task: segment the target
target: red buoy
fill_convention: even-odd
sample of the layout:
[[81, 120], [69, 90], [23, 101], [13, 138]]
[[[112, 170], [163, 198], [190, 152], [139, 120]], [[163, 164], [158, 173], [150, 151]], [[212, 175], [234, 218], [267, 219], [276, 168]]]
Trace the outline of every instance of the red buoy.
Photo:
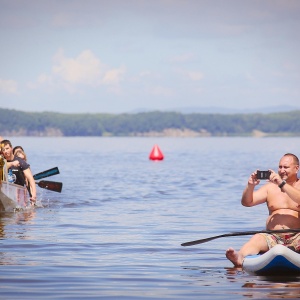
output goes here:
[[154, 146], [151, 152], [150, 151], [149, 159], [152, 160], [162, 160], [164, 159], [164, 155], [163, 154], [158, 146], [159, 145], [154, 145]]

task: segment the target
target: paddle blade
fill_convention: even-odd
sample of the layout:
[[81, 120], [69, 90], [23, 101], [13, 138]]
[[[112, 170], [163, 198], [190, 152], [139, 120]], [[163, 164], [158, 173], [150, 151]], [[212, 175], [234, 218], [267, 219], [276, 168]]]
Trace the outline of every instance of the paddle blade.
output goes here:
[[55, 168], [52, 168], [48, 170], [38, 173], [34, 175], [33, 176], [34, 179], [37, 180], [47, 177], [53, 176], [54, 175], [59, 174], [59, 170], [58, 167], [53, 167]]
[[35, 183], [37, 183], [39, 187], [53, 191], [58, 192], [60, 193], [62, 190], [62, 186], [63, 186], [62, 182], [58, 182], [42, 180], [43, 181], [37, 182]]

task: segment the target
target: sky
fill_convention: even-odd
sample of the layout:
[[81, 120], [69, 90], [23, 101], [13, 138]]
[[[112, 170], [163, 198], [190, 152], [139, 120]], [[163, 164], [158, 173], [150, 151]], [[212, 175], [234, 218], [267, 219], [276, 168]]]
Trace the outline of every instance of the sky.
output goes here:
[[0, 0], [0, 107], [33, 112], [48, 111], [66, 113], [118, 113], [157, 110], [165, 111], [211, 107], [245, 110], [277, 106], [291, 106], [300, 108], [300, 0]]

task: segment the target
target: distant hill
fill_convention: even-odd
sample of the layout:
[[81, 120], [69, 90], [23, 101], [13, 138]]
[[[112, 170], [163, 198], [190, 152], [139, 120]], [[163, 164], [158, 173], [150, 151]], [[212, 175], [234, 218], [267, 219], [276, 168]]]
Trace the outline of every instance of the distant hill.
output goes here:
[[273, 113], [288, 112], [298, 110], [300, 110], [300, 105], [299, 107], [286, 105], [281, 105], [277, 106], [269, 107], [256, 108], [238, 109], [219, 107], [210, 106], [206, 107], [197, 107], [199, 106], [191, 107], [175, 108], [171, 110], [174, 111], [186, 114], [192, 113], [219, 114], [244, 114], [257, 113], [268, 114]]
[[191, 136], [195, 137], [200, 136], [300, 136], [300, 110], [296, 110], [287, 112], [261, 113], [236, 113], [232, 114], [218, 113], [186, 113], [153, 111], [128, 114], [68, 114], [49, 112], [25, 112], [0, 108], [0, 135], [5, 136], [183, 136]]
[[[268, 114], [273, 113], [288, 112], [298, 110], [300, 110], [300, 107], [287, 105], [279, 105], [277, 106], [272, 106], [257, 108], [253, 108], [239, 109], [220, 107], [212, 106], [202, 107], [198, 106], [184, 107], [177, 107], [167, 110], [161, 110], [161, 112], [176, 112], [184, 114], [196, 113], [207, 114], [248, 114], [253, 113]], [[133, 113], [150, 112], [151, 110], [144, 108], [139, 108], [128, 113]]]

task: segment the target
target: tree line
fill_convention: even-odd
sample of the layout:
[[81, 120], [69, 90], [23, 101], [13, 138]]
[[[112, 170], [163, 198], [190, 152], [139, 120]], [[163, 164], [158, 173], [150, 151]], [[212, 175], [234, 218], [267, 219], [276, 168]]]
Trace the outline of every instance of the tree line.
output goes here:
[[210, 114], [198, 113], [184, 114], [176, 112], [165, 112], [157, 111], [136, 113], [110, 114], [99, 113], [91, 114], [86, 113], [78, 114], [69, 114], [50, 112], [25, 112], [16, 110], [0, 108], [0, 135], [5, 136], [136, 136], [169, 135], [165, 132], [186, 132], [187, 135], [202, 136], [246, 136], [253, 135], [254, 132], [259, 132], [263, 135], [280, 136], [300, 136], [300, 111], [264, 114]]

